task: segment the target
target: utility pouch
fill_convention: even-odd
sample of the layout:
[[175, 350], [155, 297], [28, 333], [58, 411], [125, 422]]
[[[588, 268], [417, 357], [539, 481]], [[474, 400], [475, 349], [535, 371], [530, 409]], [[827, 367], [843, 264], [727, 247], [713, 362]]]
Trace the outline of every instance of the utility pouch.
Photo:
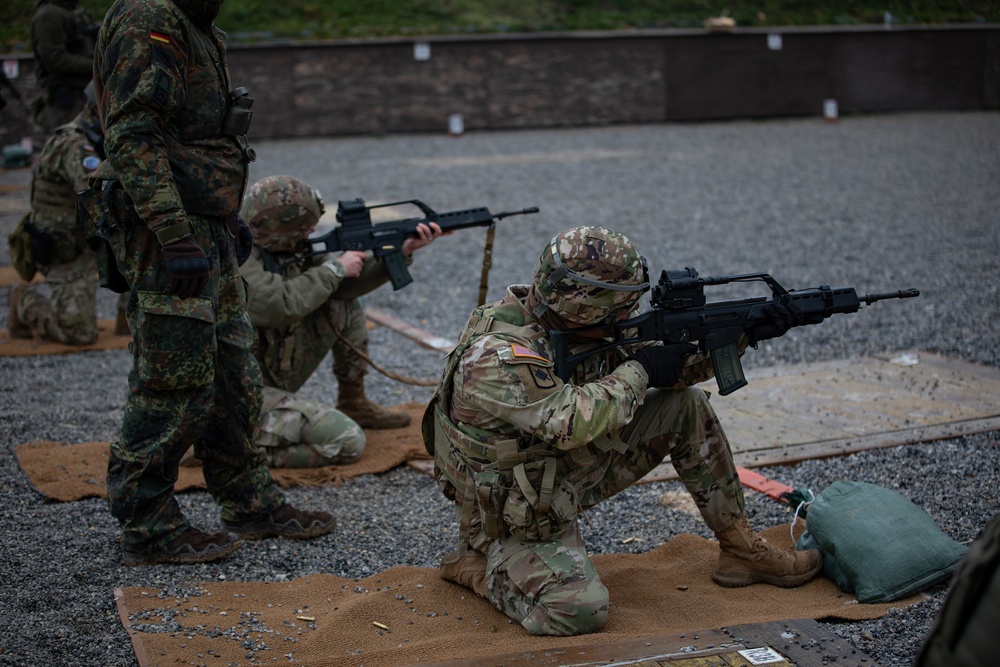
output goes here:
[[21, 279], [30, 282], [38, 270], [35, 258], [33, 240], [29, 227], [34, 227], [30, 220], [30, 214], [25, 214], [13, 231], [8, 236], [11, 262]]
[[101, 286], [117, 293], [124, 293], [130, 290], [129, 284], [119, 269], [111, 242], [112, 237], [122, 234], [124, 230], [118, 226], [117, 222], [111, 223], [102, 203], [105, 198], [92, 187], [77, 194], [77, 220], [82, 229], [88, 247], [94, 252]]
[[506, 529], [501, 514], [507, 495], [507, 487], [504, 483], [504, 479], [500, 472], [495, 469], [485, 468], [475, 475], [475, 487], [483, 532], [491, 539], [501, 539], [506, 536]]
[[235, 138], [241, 149], [243, 156], [247, 163], [253, 162], [256, 158], [255, 150], [249, 146], [246, 135], [249, 130], [254, 113], [252, 108], [254, 101], [245, 87], [238, 87], [230, 93], [231, 105], [223, 121], [222, 128], [223, 135]]

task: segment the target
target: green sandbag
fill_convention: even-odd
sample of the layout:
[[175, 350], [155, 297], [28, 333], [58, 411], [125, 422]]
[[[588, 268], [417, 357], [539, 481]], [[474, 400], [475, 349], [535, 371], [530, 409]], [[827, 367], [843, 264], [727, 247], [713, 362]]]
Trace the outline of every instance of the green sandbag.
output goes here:
[[[968, 551], [966, 547], [947, 537], [928, 514], [898, 493], [870, 483], [838, 481], [828, 487], [808, 506], [807, 531], [800, 539], [797, 548], [802, 549], [815, 542], [831, 562], [829, 571], [824, 567], [824, 574], [833, 578], [844, 592], [854, 592], [860, 603], [888, 602], [915, 594], [947, 579]], [[846, 579], [849, 589], [842, 583]]]

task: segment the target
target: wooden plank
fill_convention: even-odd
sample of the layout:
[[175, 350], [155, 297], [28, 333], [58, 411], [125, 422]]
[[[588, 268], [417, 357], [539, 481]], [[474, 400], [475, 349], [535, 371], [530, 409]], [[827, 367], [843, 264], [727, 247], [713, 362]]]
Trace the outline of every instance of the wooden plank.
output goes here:
[[794, 619], [783, 621], [741, 625], [728, 628], [703, 630], [609, 643], [586, 644], [544, 652], [524, 652], [467, 660], [463, 659], [431, 664], [422, 667], [553, 667], [564, 665], [579, 667], [663, 667], [744, 667], [754, 664], [745, 655], [752, 650], [778, 656], [776, 661], [766, 663], [771, 667], [817, 667], [834, 664], [844, 667], [880, 667], [874, 660], [812, 619]]

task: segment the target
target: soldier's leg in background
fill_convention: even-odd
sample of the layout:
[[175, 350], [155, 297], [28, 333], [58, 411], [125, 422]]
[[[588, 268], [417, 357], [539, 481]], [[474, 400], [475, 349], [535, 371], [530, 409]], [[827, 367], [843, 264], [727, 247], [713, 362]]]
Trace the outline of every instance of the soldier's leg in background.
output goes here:
[[191, 217], [199, 243], [209, 256], [217, 255], [219, 269], [204, 292], [216, 300], [216, 321], [213, 331], [216, 343], [214, 364], [213, 401], [209, 418], [200, 438], [195, 443], [195, 456], [202, 460], [207, 487], [221, 507], [223, 520], [236, 520], [272, 511], [284, 504], [284, 498], [273, 481], [263, 456], [253, 442], [253, 433], [259, 418], [262, 396], [262, 380], [260, 370], [251, 352], [256, 334], [245, 307], [246, 299], [243, 285], [225, 226], [219, 222]]
[[79, 345], [93, 343], [98, 337], [96, 294], [97, 285], [96, 263], [92, 253], [85, 252], [70, 262], [53, 267], [46, 271], [46, 281], [51, 287], [51, 303], [52, 317], [47, 326], [46, 338], [71, 345]]
[[339, 336], [332, 346], [332, 356], [333, 372], [338, 381], [359, 378], [365, 374], [368, 364], [343, 341], [346, 340], [350, 345], [368, 355], [369, 340], [366, 325], [367, 320], [362, 303], [359, 299], [347, 300], [332, 299], [328, 305], [329, 321]]
[[134, 293], [126, 312], [134, 335], [135, 353], [120, 435], [111, 445], [108, 473], [108, 496], [111, 512], [122, 524], [122, 541], [126, 546], [163, 545], [183, 533], [189, 526], [174, 498], [173, 488], [180, 459], [203, 430], [215, 398], [214, 377], [214, 311], [211, 299], [199, 297], [183, 300], [169, 294], [158, 243], [152, 233], [142, 226], [128, 231], [124, 238], [123, 260], [119, 264]]
[[95, 341], [98, 334], [96, 318], [96, 285], [95, 268], [92, 258], [88, 263], [87, 256], [81, 256], [71, 261], [45, 268], [45, 283], [24, 286], [11, 291], [11, 308], [17, 323], [28, 329], [33, 335], [45, 340], [71, 345], [86, 345]]
[[364, 431], [351, 419], [335, 409], [275, 388], [265, 387], [262, 413], [255, 432], [255, 441], [271, 468], [303, 468], [346, 464], [354, 461], [361, 455], [365, 444]]
[[575, 523], [559, 540], [547, 542], [522, 542], [510, 537], [492, 542], [487, 550], [487, 572], [486, 581], [491, 601], [499, 610], [518, 622], [533, 635], [567, 636], [597, 632], [606, 622], [609, 602], [608, 593], [587, 555]]
[[368, 399], [365, 392], [364, 379], [369, 364], [343, 341], [368, 355], [368, 338], [365, 313], [360, 300], [332, 300], [330, 304], [331, 321], [340, 335], [332, 346], [333, 370], [338, 382], [338, 395], [337, 408], [363, 428], [384, 429], [402, 428], [410, 424], [411, 418], [406, 411], [388, 409]]

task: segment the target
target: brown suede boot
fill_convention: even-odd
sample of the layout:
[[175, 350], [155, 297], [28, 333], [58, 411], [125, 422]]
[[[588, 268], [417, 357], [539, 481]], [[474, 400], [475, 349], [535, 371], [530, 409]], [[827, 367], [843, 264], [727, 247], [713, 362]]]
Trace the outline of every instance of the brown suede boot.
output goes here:
[[716, 533], [721, 549], [719, 560], [713, 579], [717, 584], [727, 587], [740, 587], [756, 583], [764, 583], [781, 587], [794, 587], [812, 579], [822, 569], [823, 561], [821, 552], [815, 549], [804, 551], [783, 551], [773, 546], [750, 528], [744, 515], [726, 530]]
[[471, 589], [478, 595], [485, 598], [489, 598], [486, 582], [486, 571], [487, 561], [485, 556], [481, 553], [471, 549], [463, 554], [461, 550], [457, 549], [443, 556], [439, 570], [441, 578]]
[[33, 335], [30, 327], [21, 320], [18, 315], [19, 304], [21, 296], [26, 288], [26, 285], [15, 285], [10, 288], [8, 295], [9, 306], [8, 317], [8, 328], [9, 334], [12, 339], [31, 339]]
[[363, 376], [350, 380], [338, 379], [339, 390], [338, 395], [337, 409], [355, 421], [361, 428], [374, 429], [394, 429], [406, 427], [410, 424], [411, 418], [409, 414], [403, 411], [387, 409], [371, 401], [365, 396]]

